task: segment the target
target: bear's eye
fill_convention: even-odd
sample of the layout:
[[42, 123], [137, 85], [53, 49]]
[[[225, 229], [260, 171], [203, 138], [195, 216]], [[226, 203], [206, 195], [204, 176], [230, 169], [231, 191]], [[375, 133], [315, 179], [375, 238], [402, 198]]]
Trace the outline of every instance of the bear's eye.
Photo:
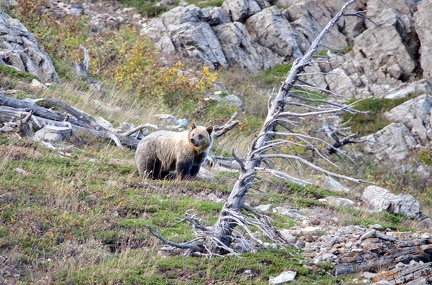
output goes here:
[[198, 138], [201, 139], [203, 138], [203, 135], [199, 134], [201, 135], [198, 135]]

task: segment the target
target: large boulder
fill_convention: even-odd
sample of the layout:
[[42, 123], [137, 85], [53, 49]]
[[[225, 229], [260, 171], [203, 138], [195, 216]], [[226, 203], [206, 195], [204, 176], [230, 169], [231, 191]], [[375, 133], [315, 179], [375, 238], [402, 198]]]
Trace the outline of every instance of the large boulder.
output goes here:
[[421, 213], [420, 209], [420, 205], [419, 201], [415, 199], [412, 195], [408, 194], [401, 194], [397, 195], [393, 194], [389, 191], [387, 189], [372, 185], [365, 188], [360, 199], [368, 206], [369, 210], [379, 212], [384, 211], [388, 211], [389, 213], [396, 214], [405, 215], [411, 217], [419, 217]]
[[365, 152], [368, 153], [374, 154], [377, 159], [381, 161], [384, 160], [402, 161], [409, 158], [411, 150], [415, 149], [417, 143], [413, 135], [405, 125], [401, 123], [392, 123], [376, 133], [361, 138], [363, 142], [362, 147]]
[[246, 26], [249, 32], [255, 41], [261, 45], [271, 50], [279, 56], [287, 58], [298, 58], [303, 55], [297, 43], [298, 35], [294, 29], [293, 29], [288, 21], [276, 6], [272, 6], [263, 10], [247, 19]]
[[[199, 59], [212, 68], [223, 67], [229, 67], [218, 39], [210, 26], [205, 20], [211, 19], [211, 15], [209, 11], [205, 15], [201, 9], [193, 5], [190, 5], [185, 7], [179, 6], [165, 13], [159, 18], [151, 21], [141, 29], [141, 33], [145, 35], [156, 43], [156, 47], [167, 53], [180, 53], [185, 56]], [[212, 23], [216, 20], [213, 18]]]
[[57, 73], [49, 56], [38, 44], [33, 34], [32, 35], [22, 23], [0, 10], [0, 64], [12, 66], [24, 72], [30, 73], [37, 77], [41, 81], [48, 83], [58, 82], [59, 78]]
[[223, 2], [222, 7], [230, 16], [233, 22], [243, 22], [248, 18], [253, 15], [259, 12], [261, 9], [258, 3], [254, 0], [227, 0]]
[[217, 26], [213, 28], [214, 31], [219, 40], [226, 58], [230, 66], [240, 66], [244, 71], [255, 72], [262, 69], [269, 69], [282, 62], [283, 58], [276, 55], [269, 49], [259, 45], [254, 42], [244, 25], [239, 22], [235, 22]]
[[[328, 23], [334, 15], [332, 13], [332, 9], [328, 7], [329, 3], [327, 2], [316, 0], [309, 1], [304, 1], [290, 5], [287, 9], [283, 10], [283, 13], [287, 18], [292, 26], [301, 37], [301, 43], [300, 47], [304, 53], [310, 46], [312, 42], [319, 34]], [[348, 46], [347, 37], [336, 29], [332, 29], [330, 33], [324, 40], [323, 44], [326, 46], [331, 46], [335, 49], [341, 49]], [[340, 2], [340, 6], [338, 8], [342, 7], [344, 1], [333, 1], [336, 2]]]
[[432, 115], [431, 111], [432, 107], [432, 95], [423, 94], [400, 105], [392, 109], [384, 114], [386, 118], [394, 122], [398, 122], [402, 123], [407, 127], [413, 135], [417, 142], [423, 146], [430, 146], [432, 139]]
[[414, 17], [416, 26], [416, 30], [421, 44], [419, 52], [420, 52], [420, 62], [423, 72], [423, 77], [427, 79], [432, 80], [432, 30], [430, 27], [430, 15], [432, 15], [432, 0], [424, 0], [419, 3], [417, 12]]

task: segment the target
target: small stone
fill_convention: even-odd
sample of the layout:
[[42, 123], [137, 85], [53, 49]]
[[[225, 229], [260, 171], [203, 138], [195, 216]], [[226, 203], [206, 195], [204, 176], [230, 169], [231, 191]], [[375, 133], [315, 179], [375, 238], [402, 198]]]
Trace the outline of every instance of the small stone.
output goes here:
[[63, 141], [69, 139], [72, 134], [72, 129], [68, 127], [49, 126], [47, 125], [35, 133], [35, 137], [39, 139], [43, 139], [48, 141], [57, 142]]
[[220, 198], [215, 195], [214, 193], [210, 193], [208, 196], [208, 200], [212, 202], [219, 203], [223, 202], [223, 199]]
[[273, 205], [269, 204], [265, 204], [267, 205], [258, 205], [256, 208], [256, 209], [261, 211], [264, 212], [268, 212], [272, 211], [273, 207]]
[[301, 230], [302, 232], [302, 234], [311, 236], [314, 235], [321, 235], [323, 232], [321, 228], [319, 227], [306, 227]]
[[279, 284], [283, 284], [294, 280], [296, 276], [296, 272], [292, 271], [287, 271], [283, 272], [279, 275], [276, 277], [269, 276], [269, 284], [274, 285]]
[[286, 240], [290, 243], [294, 243], [296, 241], [296, 237], [293, 235], [292, 235], [291, 231], [286, 229], [283, 229], [279, 231], [284, 238]]
[[376, 275], [375, 273], [368, 272], [364, 272], [363, 275], [363, 277], [370, 279]]

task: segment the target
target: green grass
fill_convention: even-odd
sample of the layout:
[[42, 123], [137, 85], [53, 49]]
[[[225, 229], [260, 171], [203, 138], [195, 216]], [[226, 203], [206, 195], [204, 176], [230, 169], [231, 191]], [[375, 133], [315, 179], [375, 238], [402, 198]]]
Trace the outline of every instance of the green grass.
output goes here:
[[260, 76], [264, 83], [270, 85], [274, 84], [281, 87], [281, 83], [286, 79], [287, 75], [290, 70], [292, 66], [292, 64], [279, 64], [269, 70], [264, 71]]
[[409, 100], [418, 96], [420, 94], [410, 94], [412, 95], [403, 98], [397, 99], [375, 98], [369, 98], [356, 102], [353, 107], [357, 110], [367, 112], [366, 114], [360, 113], [353, 114], [345, 113], [342, 117], [344, 121], [350, 120], [348, 125], [352, 128], [352, 133], [357, 133], [361, 136], [367, 135], [378, 131], [390, 124], [391, 122], [384, 117], [383, 113]]
[[[9, 283], [26, 284], [46, 283], [55, 284], [267, 284], [269, 276], [275, 276], [286, 270], [293, 270], [299, 273], [294, 284], [351, 284], [352, 276], [334, 277], [329, 274], [331, 268], [326, 265], [310, 267], [304, 265], [308, 262], [295, 249], [264, 250], [235, 257], [231, 256], [205, 258], [162, 255], [158, 250], [162, 243], [146, 230], [146, 226], [153, 226], [163, 237], [180, 243], [194, 237], [191, 225], [181, 221], [187, 212], [201, 219], [204, 225], [212, 226], [216, 220], [223, 204], [206, 201], [210, 193], [225, 199], [231, 191], [237, 177], [237, 173], [221, 172], [212, 180], [180, 181], [143, 181], [138, 175], [134, 163], [134, 153], [132, 149], [116, 147], [106, 141], [78, 133], [68, 142], [76, 146], [67, 156], [14, 134], [1, 134], [0, 140], [0, 242], [1, 255], [8, 258], [2, 269], [18, 275]], [[92, 115], [100, 115], [117, 125], [123, 122], [142, 123], [157, 123], [151, 115], [163, 109], [146, 101], [139, 101], [134, 91], [126, 92], [120, 90], [112, 83], [103, 81], [106, 92], [103, 98], [76, 79], [68, 81], [71, 63], [67, 61], [69, 56], [77, 60], [82, 55], [78, 44], [86, 41], [90, 31], [84, 19], [71, 19], [54, 26], [44, 24], [37, 27], [38, 21], [31, 21], [42, 40], [51, 44], [45, 49], [50, 51], [63, 82], [45, 91], [37, 91], [27, 88], [32, 76], [0, 66], [0, 82], [4, 88], [24, 90], [17, 96], [29, 98], [45, 97], [59, 99]], [[267, 111], [268, 91], [274, 86], [278, 88], [292, 66], [280, 65], [255, 77], [231, 70], [219, 72], [223, 82], [245, 101], [245, 108], [240, 111], [238, 128], [215, 141], [213, 152], [230, 157], [233, 147], [238, 155], [244, 155], [257, 132], [261, 127]], [[341, 220], [340, 224], [356, 224], [367, 226], [377, 223], [396, 230], [410, 230], [409, 220], [390, 214], [369, 214], [353, 209], [337, 209], [324, 204], [317, 199], [339, 194], [316, 187], [302, 187], [270, 180], [255, 182], [247, 202], [252, 205], [267, 204], [297, 208], [312, 207], [324, 211], [331, 211]], [[190, 115], [189, 119], [201, 124], [222, 124], [236, 111], [231, 106], [183, 100], [175, 115]], [[376, 180], [385, 180], [386, 185], [420, 185], [415, 176], [399, 177], [388, 175], [381, 169], [367, 167]], [[401, 102], [367, 101], [358, 107], [378, 114]], [[123, 0], [126, 4], [137, 7], [144, 14], [155, 16], [163, 10], [153, 10], [154, 1]], [[269, 213], [274, 225], [279, 228], [288, 228], [297, 224], [292, 218], [275, 213]], [[432, 206], [431, 188], [423, 187], [422, 200]], [[201, 7], [222, 5], [220, 0], [195, 2]], [[430, 153], [418, 153], [422, 161], [429, 162]], [[103, 40], [109, 43], [119, 38], [109, 35]], [[303, 96], [320, 99], [322, 95], [309, 93]], [[59, 45], [53, 33], [59, 34], [64, 43]], [[29, 10], [33, 9], [32, 2], [26, 1]], [[112, 47], [120, 46], [119, 42], [112, 42]], [[381, 120], [377, 115], [374, 125]], [[96, 100], [104, 100], [97, 106]]]
[[28, 82], [31, 82], [32, 79], [36, 79], [36, 76], [33, 75], [27, 72], [20, 71], [16, 69], [15, 68], [0, 64], [0, 77], [4, 76], [9, 78], [12, 79], [24, 80]]
[[[292, 249], [268, 250], [245, 254], [239, 257], [228, 256], [209, 259], [204, 258], [175, 256], [163, 257], [156, 252], [161, 243], [145, 229], [147, 225], [157, 229], [162, 236], [172, 241], [181, 242], [194, 238], [191, 226], [182, 220], [187, 212], [201, 219], [205, 225], [214, 225], [223, 204], [210, 202], [202, 198], [213, 192], [224, 198], [230, 192], [236, 176], [223, 172], [212, 181], [141, 181], [133, 164], [133, 150], [122, 149], [100, 140], [84, 142], [82, 148], [73, 150], [70, 157], [61, 157], [57, 151], [50, 150], [35, 142], [13, 136], [3, 136], [0, 141], [0, 152], [3, 158], [0, 164], [2, 199], [0, 203], [0, 246], [4, 255], [10, 257], [10, 269], [26, 266], [15, 279], [23, 283], [34, 283], [48, 276], [52, 283], [61, 284], [136, 284], [206, 284], [214, 282], [226, 284], [262, 284], [268, 282], [269, 276], [275, 276], [285, 270], [295, 270], [298, 274], [296, 284], [332, 284], [345, 281], [348, 277], [329, 277], [326, 267], [304, 268], [305, 260], [300, 254]], [[268, 194], [252, 195], [248, 203], [283, 205], [287, 203], [312, 202], [333, 193], [314, 187], [300, 187], [290, 184], [277, 184], [269, 187]], [[275, 226], [285, 228], [295, 225], [293, 220], [280, 214], [269, 213]]]
[[[309, 269], [303, 266], [299, 253], [292, 250], [264, 250], [257, 253], [245, 254], [241, 257], [226, 256], [208, 259], [176, 256], [165, 258], [156, 258], [154, 252], [145, 252], [141, 250], [138, 250], [107, 260], [91, 269], [74, 272], [68, 275], [63, 272], [63, 281], [59, 284], [105, 284], [109, 282], [132, 284], [267, 284], [269, 276], [276, 276], [286, 270], [293, 270], [297, 272], [296, 284], [335, 284], [347, 278], [327, 276], [322, 268]], [[139, 257], [142, 262], [135, 262]], [[112, 269], [108, 273], [106, 268]], [[127, 267], [126, 264], [133, 264]]]

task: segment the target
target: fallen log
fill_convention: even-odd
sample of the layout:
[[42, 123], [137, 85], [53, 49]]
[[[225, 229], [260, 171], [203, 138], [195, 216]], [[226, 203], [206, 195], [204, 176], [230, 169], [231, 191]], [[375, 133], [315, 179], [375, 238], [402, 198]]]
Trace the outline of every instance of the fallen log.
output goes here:
[[[36, 139], [32, 132], [41, 129], [45, 126], [52, 126], [60, 128], [70, 128], [73, 133], [86, 133], [92, 136], [111, 140], [119, 147], [124, 146], [136, 148], [141, 139], [135, 134], [143, 129], [150, 127], [155, 128], [156, 126], [149, 124], [145, 124], [135, 128], [119, 133], [105, 128], [99, 124], [88, 115], [81, 111], [59, 100], [50, 98], [33, 99], [26, 99], [22, 100], [6, 96], [6, 92], [0, 92], [0, 124], [5, 125], [0, 128], [0, 133], [9, 132], [22, 132], [27, 136]], [[235, 113], [225, 125], [218, 127], [217, 138], [233, 128], [239, 122], [234, 119], [237, 115]], [[24, 116], [28, 119], [23, 121]]]

